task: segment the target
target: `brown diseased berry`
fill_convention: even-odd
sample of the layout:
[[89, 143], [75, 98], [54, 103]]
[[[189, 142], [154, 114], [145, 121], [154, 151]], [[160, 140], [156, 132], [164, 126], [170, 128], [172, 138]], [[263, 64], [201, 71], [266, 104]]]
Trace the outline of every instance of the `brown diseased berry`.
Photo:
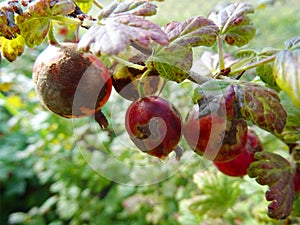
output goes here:
[[76, 44], [68, 43], [57, 45], [49, 45], [37, 58], [33, 68], [33, 78], [38, 96], [45, 107], [56, 114], [66, 118], [81, 117], [92, 115], [101, 109], [108, 99], [110, 95], [112, 87], [112, 82], [108, 70], [102, 62], [92, 54], [88, 53], [81, 53], [76, 50]]

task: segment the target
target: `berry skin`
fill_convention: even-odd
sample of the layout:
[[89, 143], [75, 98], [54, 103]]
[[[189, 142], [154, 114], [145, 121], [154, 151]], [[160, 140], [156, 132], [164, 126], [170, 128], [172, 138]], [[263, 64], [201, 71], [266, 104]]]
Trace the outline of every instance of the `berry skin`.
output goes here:
[[243, 147], [246, 145], [247, 137], [247, 122], [243, 119], [237, 119], [227, 120], [226, 113], [222, 116], [215, 112], [210, 113], [204, 116], [200, 116], [199, 107], [198, 105], [195, 105], [191, 111], [187, 115], [183, 129], [183, 133], [186, 140], [192, 149], [198, 154], [206, 158], [215, 162], [222, 162], [231, 160], [238, 156], [242, 151]]
[[[133, 101], [138, 99], [139, 97], [138, 87], [140, 82], [139, 77], [140, 79], [144, 71], [143, 69], [143, 71], [125, 66], [126, 67], [123, 67], [113, 74], [112, 80], [114, 89], [124, 98]], [[152, 71], [147, 77], [142, 85], [144, 89], [145, 95], [148, 96], [155, 94], [159, 89], [162, 85], [163, 82], [159, 75], [156, 71]]]
[[254, 156], [255, 152], [261, 151], [263, 150], [263, 146], [259, 138], [255, 133], [254, 131], [249, 129], [248, 131], [247, 140], [246, 146], [243, 148], [241, 154], [232, 160], [225, 162], [214, 162], [214, 164], [218, 169], [220, 171], [225, 174], [229, 176], [237, 177], [241, 177], [247, 174], [247, 170], [251, 163], [255, 161], [255, 160]]
[[150, 155], [155, 156], [161, 159], [165, 158], [176, 148], [181, 137], [181, 131], [182, 125], [180, 113], [178, 111], [175, 107], [163, 98], [155, 96], [149, 96], [137, 100], [131, 104], [127, 110], [125, 120], [125, 127], [131, 139], [140, 150]]
[[300, 192], [300, 168], [298, 168], [295, 173], [294, 178], [294, 188], [295, 192]]
[[58, 45], [49, 45], [37, 58], [33, 68], [33, 78], [37, 94], [44, 106], [54, 113], [66, 118], [81, 117], [92, 115], [100, 111], [100, 110], [107, 101], [110, 95], [112, 87], [112, 82], [108, 70], [102, 62], [92, 54], [88, 53], [81, 53], [76, 50], [76, 44], [70, 43], [65, 43]]
[[[144, 72], [148, 69], [146, 67], [142, 70], [137, 69], [119, 64], [119, 65], [115, 66], [112, 78], [113, 86], [116, 91], [124, 98], [128, 100], [134, 101], [140, 98], [138, 89], [140, 84], [144, 90], [144, 95], [149, 96], [154, 95], [161, 87], [163, 83], [163, 79], [159, 75], [157, 71], [153, 70], [149, 73], [145, 79], [144, 78], [142, 84], [140, 80]], [[131, 50], [128, 54], [130, 55], [134, 54], [127, 60], [130, 62], [135, 64], [144, 66], [148, 56]]]

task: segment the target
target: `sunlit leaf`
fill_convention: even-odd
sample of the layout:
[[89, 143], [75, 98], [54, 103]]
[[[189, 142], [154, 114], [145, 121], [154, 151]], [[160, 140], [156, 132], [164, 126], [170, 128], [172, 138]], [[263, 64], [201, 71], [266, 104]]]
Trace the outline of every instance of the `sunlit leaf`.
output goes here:
[[258, 183], [262, 185], [268, 185], [269, 189], [266, 193], [266, 200], [271, 202], [268, 207], [268, 214], [271, 218], [280, 219], [284, 219], [289, 216], [292, 210], [294, 197], [293, 171], [289, 162], [281, 156], [270, 152], [257, 152], [255, 155], [256, 161], [251, 164], [248, 170], [248, 173], [251, 178], [255, 178]]
[[214, 22], [204, 17], [199, 16], [197, 17], [193, 17], [188, 19], [181, 23], [179, 22], [172, 22], [165, 25], [163, 29], [167, 34], [172, 44], [176, 44], [180, 46], [188, 47], [207, 46], [212, 46], [216, 42], [216, 38], [219, 32], [219, 28], [215, 24]]
[[32, 48], [41, 44], [44, 40], [48, 33], [50, 24], [50, 21], [48, 17], [31, 17], [30, 15], [26, 14], [27, 15], [19, 16], [17, 18], [17, 22], [20, 28], [21, 34], [24, 38], [27, 46], [31, 48]]
[[10, 40], [3, 37], [0, 37], [1, 47], [0, 47], [2, 55], [9, 61], [11, 62], [13, 61], [19, 56], [23, 53], [25, 44], [24, 38], [20, 35], [19, 35], [15, 38]]
[[119, 2], [121, 1], [114, 0], [116, 1], [111, 2], [108, 6], [104, 8], [99, 12], [98, 17], [99, 19], [104, 18], [111, 16], [123, 14], [129, 14], [139, 16], [150, 16], [155, 15], [157, 11], [156, 8], [158, 7], [152, 3], [148, 1], [129, 1], [131, 0], [124, 1]]
[[288, 94], [295, 106], [296, 106], [300, 108], [300, 49], [293, 50], [295, 51], [284, 50], [278, 53], [275, 60], [274, 67], [274, 74], [277, 85], [284, 91]]
[[79, 0], [75, 0], [76, 3], [82, 12], [87, 13], [89, 12], [92, 7], [93, 4], [93, 0], [83, 0], [85, 1]]
[[92, 45], [94, 50], [97, 55], [103, 52], [109, 55], [117, 54], [126, 48], [127, 45], [133, 42], [144, 47], [148, 47], [152, 39], [156, 43], [163, 45], [168, 44], [168, 39], [167, 35], [163, 32], [159, 26], [149, 21], [137, 16], [131, 15], [121, 15], [112, 18], [108, 18], [102, 21], [103, 25], [95, 25], [90, 28], [83, 36], [79, 43], [79, 49], [86, 51], [90, 49]]
[[220, 33], [225, 36], [225, 41], [230, 45], [234, 45], [240, 47], [246, 45], [255, 35], [256, 30], [255, 29], [250, 18], [246, 15], [250, 13], [254, 13], [254, 9], [252, 5], [246, 2], [237, 2], [239, 3], [234, 3], [222, 9], [218, 12], [213, 12], [209, 15], [209, 19], [210, 19], [216, 23], [220, 29]]
[[256, 68], [256, 72], [257, 74], [264, 83], [266, 83], [267, 87], [269, 87], [277, 91], [279, 91], [280, 90], [276, 83], [273, 73], [273, 64], [269, 64], [271, 63], [267, 64], [264, 64], [257, 67]]

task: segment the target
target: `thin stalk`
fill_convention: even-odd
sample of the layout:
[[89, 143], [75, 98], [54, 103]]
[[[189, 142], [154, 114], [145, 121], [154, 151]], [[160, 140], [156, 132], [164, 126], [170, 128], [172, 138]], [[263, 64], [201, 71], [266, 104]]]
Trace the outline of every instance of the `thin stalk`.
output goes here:
[[96, 5], [99, 9], [103, 9], [105, 7], [103, 5], [96, 0], [93, 0], [93, 4], [95, 4], [95, 7]]
[[221, 71], [225, 69], [224, 56], [223, 41], [222, 37], [220, 36], [218, 36], [218, 47], [219, 63], [219, 70]]
[[59, 43], [55, 37], [54, 33], [53, 32], [53, 24], [51, 20], [50, 22], [48, 34], [48, 41], [50, 45], [58, 45]]
[[111, 57], [116, 61], [126, 66], [139, 70], [144, 70], [145, 68], [145, 66], [140, 65], [133, 63], [132, 63], [117, 56], [112, 55]]
[[276, 56], [277, 55], [273, 55], [271, 56], [266, 58], [255, 63], [242, 67], [236, 69], [232, 68], [234, 69], [231, 68], [231, 70], [229, 74], [229, 76], [232, 75], [239, 73], [241, 73], [243, 71], [250, 70], [248, 69], [256, 68], [258, 66], [274, 61], [274, 60]]
[[146, 81], [146, 79], [151, 72], [152, 71], [151, 69], [147, 69], [142, 75], [138, 84], [138, 93], [140, 98], [141, 98], [145, 96], [144, 85]]

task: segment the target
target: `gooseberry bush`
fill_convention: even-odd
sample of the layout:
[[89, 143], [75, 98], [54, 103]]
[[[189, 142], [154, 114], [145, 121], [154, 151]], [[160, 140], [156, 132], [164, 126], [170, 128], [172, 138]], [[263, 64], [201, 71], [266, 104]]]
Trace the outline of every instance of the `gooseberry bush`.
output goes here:
[[[113, 120], [105, 111], [105, 107], [109, 102], [113, 89], [125, 100], [131, 102], [127, 109], [123, 124], [131, 140], [141, 152], [166, 163], [174, 154], [177, 161], [183, 160], [189, 149], [194, 151], [193, 157], [198, 157], [211, 163], [221, 172], [230, 177], [245, 177], [254, 178], [259, 185], [267, 185], [265, 199], [270, 202], [267, 209], [268, 217], [279, 220], [286, 219], [292, 214], [295, 200], [299, 196], [300, 173], [300, 36], [286, 40], [284, 48], [247, 49], [246, 47], [256, 35], [256, 29], [252, 22], [253, 6], [247, 2], [232, 3], [218, 10], [214, 10], [207, 16], [195, 16], [182, 21], [171, 21], [162, 26], [151, 21], [151, 17], [157, 13], [157, 6], [154, 0], [116, 0], [105, 6], [98, 1], [88, 0], [32, 0], [28, 1], [8, 0], [0, 4], [0, 37], [1, 59], [11, 62], [22, 56], [25, 47], [36, 48], [47, 42], [47, 46], [40, 54], [32, 67], [32, 75], [37, 95], [44, 108], [62, 117], [80, 120], [90, 116], [96, 121], [104, 132], [114, 133]], [[170, 82], [175, 86], [174, 92], [183, 88], [193, 88], [193, 93], [184, 97], [193, 105], [189, 110], [184, 112], [166, 97], [161, 97]], [[263, 130], [289, 146], [285, 154], [281, 154], [264, 147], [256, 130]], [[190, 205], [191, 209], [200, 213], [206, 210], [200, 206], [204, 201], [201, 197]], [[222, 212], [212, 212], [211, 216], [222, 215]], [[203, 190], [203, 197], [207, 194], [208, 190]], [[201, 56], [196, 58], [197, 52], [201, 52]], [[208, 70], [202, 71], [204, 65]], [[199, 179], [196, 174], [194, 179]]]

